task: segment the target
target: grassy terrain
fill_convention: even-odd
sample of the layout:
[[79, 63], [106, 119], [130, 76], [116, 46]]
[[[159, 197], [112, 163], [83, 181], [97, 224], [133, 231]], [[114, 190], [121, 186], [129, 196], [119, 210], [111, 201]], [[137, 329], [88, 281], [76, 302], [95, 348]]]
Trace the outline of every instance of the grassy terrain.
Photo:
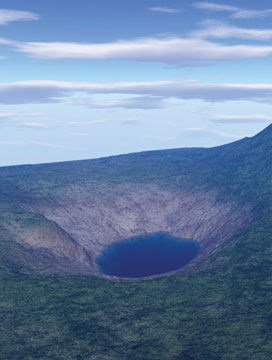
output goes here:
[[270, 335], [272, 315], [271, 310], [271, 287], [272, 283], [271, 268], [271, 219], [263, 220], [243, 232], [233, 241], [232, 245], [214, 256], [210, 264], [203, 264], [199, 271], [179, 276], [146, 281], [128, 283], [112, 282], [90, 277], [43, 277], [19, 274], [11, 265], [2, 267], [1, 271], [0, 312], [0, 349], [1, 359], [155, 359], [216, 360], [220, 359], [259, 360], [270, 360], [272, 348]]
[[[271, 152], [272, 136], [270, 127], [255, 137], [213, 149], [187, 149], [152, 152], [88, 161], [31, 166], [0, 168], [0, 212], [0, 359], [10, 360], [29, 359], [89, 359], [93, 360], [120, 359], [226, 360], [270, 360], [272, 351], [271, 330], [272, 321], [271, 300], [272, 277], [271, 248], [272, 231], [271, 214]], [[79, 184], [92, 184], [95, 192], [95, 184], [103, 182], [107, 187], [128, 182], [143, 183], [155, 182], [163, 186], [187, 186], [191, 189], [220, 189], [220, 202], [233, 197], [252, 203], [255, 219], [251, 226], [239, 232], [228, 245], [207, 259], [196, 268], [189, 269], [176, 276], [136, 282], [114, 282], [87, 276], [49, 276], [45, 268], [47, 263], [33, 251], [13, 242], [7, 229], [7, 219], [29, 223], [42, 220], [30, 217], [18, 205], [27, 194], [37, 201], [40, 197], [57, 194]]]

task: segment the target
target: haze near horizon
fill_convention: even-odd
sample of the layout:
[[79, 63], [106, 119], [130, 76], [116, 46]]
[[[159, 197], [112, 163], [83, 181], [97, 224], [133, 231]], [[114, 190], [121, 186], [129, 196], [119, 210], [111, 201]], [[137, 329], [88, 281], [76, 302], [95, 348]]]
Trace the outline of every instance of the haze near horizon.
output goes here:
[[267, 0], [257, 3], [252, 1], [182, 2], [175, 0], [165, 1], [141, 0], [134, 2], [119, 0], [113, 2], [80, 0], [76, 2], [58, 1], [39, 2], [31, 0], [23, 4], [18, 0], [2, 0], [0, 12], [0, 65], [0, 149], [1, 153], [0, 166], [86, 159], [141, 151], [187, 147], [212, 147], [254, 135], [270, 124], [272, 119], [271, 105], [272, 87], [270, 72], [270, 59], [272, 52], [271, 3]]

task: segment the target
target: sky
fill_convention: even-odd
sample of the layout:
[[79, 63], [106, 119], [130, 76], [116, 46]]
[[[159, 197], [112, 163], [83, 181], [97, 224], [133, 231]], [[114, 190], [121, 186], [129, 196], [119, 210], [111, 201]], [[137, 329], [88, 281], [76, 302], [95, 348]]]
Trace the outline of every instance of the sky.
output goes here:
[[250, 0], [208, 1], [176, 0], [46, 0], [0, 0], [0, 166], [86, 159], [141, 151], [187, 147], [210, 147], [222, 145], [258, 133], [272, 122], [272, 75], [271, 68], [272, 46], [272, 5], [270, 0], [254, 1]]

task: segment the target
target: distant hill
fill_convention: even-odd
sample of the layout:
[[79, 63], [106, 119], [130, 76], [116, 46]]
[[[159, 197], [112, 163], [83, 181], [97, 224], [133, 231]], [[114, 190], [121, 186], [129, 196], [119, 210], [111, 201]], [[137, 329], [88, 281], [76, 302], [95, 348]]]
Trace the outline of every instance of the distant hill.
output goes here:
[[[268, 360], [272, 350], [269, 332], [272, 314], [269, 293], [271, 289], [271, 236], [272, 124], [256, 136], [213, 148], [193, 148], [153, 151], [88, 160], [46, 164], [0, 167], [0, 324], [0, 359], [156, 359], [215, 360], [243, 359]], [[106, 245], [128, 237], [165, 230], [173, 235], [197, 240], [201, 246], [199, 256], [184, 268], [167, 276], [142, 281], [122, 282], [100, 276], [95, 259]]]

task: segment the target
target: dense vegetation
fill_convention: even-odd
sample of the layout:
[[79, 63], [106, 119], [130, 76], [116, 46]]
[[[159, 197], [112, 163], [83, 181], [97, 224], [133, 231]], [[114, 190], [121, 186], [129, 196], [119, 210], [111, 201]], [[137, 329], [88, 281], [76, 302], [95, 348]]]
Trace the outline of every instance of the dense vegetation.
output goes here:
[[[271, 259], [271, 161], [272, 127], [270, 126], [257, 136], [213, 149], [187, 149], [150, 152], [96, 160], [33, 166], [8, 167], [0, 169], [1, 193], [0, 246], [0, 358], [5, 360], [30, 359], [122, 359], [239, 360], [267, 360], [271, 358], [272, 344], [270, 335], [272, 318], [271, 305], [272, 266]], [[8, 238], [7, 219], [13, 218], [12, 222], [44, 221], [38, 217], [33, 218], [17, 206], [18, 202], [27, 193], [35, 195], [35, 191], [43, 186], [43, 196], [61, 191], [77, 181], [94, 183], [103, 181], [108, 186], [126, 181], [147, 183], [153, 181], [161, 185], [178, 187], [180, 183], [193, 183], [196, 189], [220, 188], [220, 202], [233, 197], [250, 202], [254, 206], [255, 220], [251, 226], [237, 233], [229, 244], [194, 268], [190, 268], [175, 276], [135, 282], [115, 282], [88, 276], [51, 276], [45, 268], [54, 261], [20, 245]]]

